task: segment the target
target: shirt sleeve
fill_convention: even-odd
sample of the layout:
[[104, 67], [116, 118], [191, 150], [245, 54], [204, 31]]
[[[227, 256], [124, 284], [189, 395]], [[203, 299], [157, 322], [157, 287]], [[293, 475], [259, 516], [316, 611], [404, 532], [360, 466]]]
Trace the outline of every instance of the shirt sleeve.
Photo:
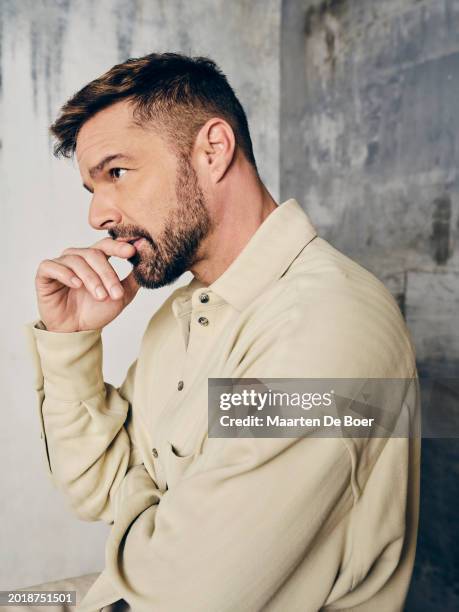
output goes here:
[[[220, 612], [252, 612], [256, 610], [294, 610], [315, 611], [337, 602], [355, 587], [361, 587], [352, 603], [356, 605], [370, 598], [396, 575], [404, 540], [407, 499], [408, 466], [404, 460], [408, 445], [407, 439], [388, 446], [381, 439], [371, 448], [363, 446], [361, 452], [341, 438], [305, 438], [207, 438], [199, 457], [174, 457], [178, 466], [185, 464], [182, 476], [151, 508], [141, 507], [142, 514], [128, 524], [115, 524], [109, 538], [107, 550], [107, 569], [111, 579], [131, 606], [137, 610]], [[384, 351], [368, 326], [357, 327], [352, 321], [323, 319], [318, 311], [306, 328], [297, 325], [290, 314], [281, 313], [277, 324], [263, 326], [264, 332], [240, 348], [237, 368], [228, 369], [221, 377], [269, 378], [278, 377], [333, 377], [338, 372], [354, 378], [390, 375], [391, 355]], [[411, 559], [400, 591], [385, 609], [400, 609]], [[400, 458], [400, 467], [395, 480], [393, 469]], [[371, 476], [372, 487], [367, 494], [363, 494]], [[360, 532], [358, 521], [366, 516]], [[377, 527], [383, 518], [384, 528]]]
[[79, 518], [90, 521], [101, 520], [111, 524], [113, 520], [112, 502], [128, 470], [133, 466], [141, 463], [140, 453], [135, 441], [133, 417], [131, 409], [136, 367], [136, 360], [131, 366], [122, 385], [118, 388], [104, 382], [102, 371], [102, 343], [100, 330], [67, 333], [47, 332], [40, 320], [25, 325], [34, 368], [34, 384], [37, 400], [44, 457], [48, 475], [55, 486], [64, 493], [70, 505]]
[[[204, 612], [251, 612], [262, 609], [286, 579], [308, 554], [312, 576], [317, 549], [352, 504], [352, 492], [349, 486], [351, 471], [350, 457], [341, 440], [271, 439], [211, 439], [204, 452], [175, 486], [164, 493], [160, 502], [142, 510], [142, 515], [128, 527], [115, 523], [109, 538], [107, 550], [107, 568], [118, 589], [133, 609], [178, 612], [193, 610]], [[322, 597], [331, 587], [330, 582], [338, 570], [338, 561], [332, 562], [322, 578]], [[316, 591], [307, 610], [319, 610], [321, 597]], [[336, 546], [336, 537], [330, 535]]]

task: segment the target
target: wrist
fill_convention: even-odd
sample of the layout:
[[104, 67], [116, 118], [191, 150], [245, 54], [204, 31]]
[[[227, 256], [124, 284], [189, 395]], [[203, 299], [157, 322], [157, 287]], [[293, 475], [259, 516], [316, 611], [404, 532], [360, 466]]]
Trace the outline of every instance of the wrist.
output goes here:
[[86, 399], [102, 391], [104, 387], [102, 368], [102, 343], [100, 330], [60, 333], [38, 328], [36, 322], [32, 330], [44, 381], [45, 394], [56, 399], [68, 401]]
[[51, 324], [47, 324], [41, 319], [34, 324], [35, 328], [43, 331], [47, 331], [51, 333], [56, 333], [65, 334], [85, 332], [101, 331], [101, 328], [81, 329], [75, 329], [67, 327], [62, 328], [58, 327], [55, 327]]

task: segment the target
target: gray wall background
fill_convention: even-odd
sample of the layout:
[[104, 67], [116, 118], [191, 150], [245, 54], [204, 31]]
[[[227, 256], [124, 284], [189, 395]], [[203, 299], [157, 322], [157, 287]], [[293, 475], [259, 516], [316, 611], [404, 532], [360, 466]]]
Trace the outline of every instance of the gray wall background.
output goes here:
[[[76, 167], [53, 159], [46, 129], [69, 94], [120, 60], [153, 51], [175, 50], [211, 56], [219, 63], [246, 107], [261, 175], [278, 202], [296, 196], [324, 237], [378, 275], [396, 296], [416, 343], [420, 375], [455, 378], [456, 384], [442, 384], [441, 397], [459, 419], [457, 380], [459, 372], [459, 176], [458, 172], [459, 0], [197, 0], [193, 3], [179, 0], [60, 0], [0, 0], [1, 56], [1, 186], [7, 266], [3, 270], [6, 293], [2, 303], [3, 346], [1, 368], [4, 401], [1, 437], [3, 503], [0, 508], [2, 550], [0, 590], [97, 570], [103, 566], [104, 526], [74, 520], [44, 475], [29, 361], [22, 339], [21, 324], [35, 317], [33, 279], [37, 263], [71, 245], [92, 243], [98, 236], [86, 223], [89, 195], [82, 192]], [[420, 536], [414, 576], [406, 610], [447, 612], [459, 608], [459, 584], [452, 542], [457, 530], [459, 448], [455, 440], [424, 440]], [[171, 289], [144, 292], [104, 335], [106, 380], [120, 382], [137, 349], [146, 322]]]
[[[437, 380], [436, 386], [426, 385], [422, 404], [432, 401], [440, 421], [446, 414], [459, 432], [459, 113], [459, 0], [284, 0], [282, 14], [281, 59], [280, 199], [292, 193], [301, 200], [321, 233], [330, 242], [376, 274], [388, 286], [397, 299], [415, 342], [420, 376]], [[453, 611], [459, 609], [459, 560], [452, 542], [459, 541], [457, 506], [459, 499], [459, 440], [424, 439], [422, 448], [421, 511], [416, 565], [406, 608], [409, 612]]]
[[[40, 260], [58, 255], [65, 247], [88, 245], [103, 237], [86, 223], [90, 197], [82, 188], [76, 164], [53, 159], [47, 129], [59, 108], [73, 92], [121, 60], [154, 51], [179, 51], [194, 55], [209, 55], [223, 68], [246, 109], [253, 134], [255, 151], [263, 177], [276, 199], [279, 191], [279, 72], [280, 0], [229, 3], [222, 0], [183, 1], [139, 0], [0, 0], [1, 62], [2, 86], [0, 104], [0, 167], [3, 250], [1, 317], [2, 345], [0, 368], [2, 395], [1, 409], [0, 454], [2, 500], [0, 504], [0, 589], [29, 586], [44, 581], [101, 570], [104, 564], [104, 546], [107, 530], [103, 524], [80, 522], [69, 513], [63, 500], [48, 481], [44, 469], [30, 359], [25, 344], [22, 324], [37, 318], [33, 280]], [[104, 331], [105, 380], [120, 384], [130, 363], [135, 359], [146, 323], [173, 288], [164, 288], [151, 292], [142, 290], [127, 310]], [[118, 269], [126, 274], [130, 267], [121, 264]], [[178, 284], [188, 281], [191, 276], [186, 275]]]

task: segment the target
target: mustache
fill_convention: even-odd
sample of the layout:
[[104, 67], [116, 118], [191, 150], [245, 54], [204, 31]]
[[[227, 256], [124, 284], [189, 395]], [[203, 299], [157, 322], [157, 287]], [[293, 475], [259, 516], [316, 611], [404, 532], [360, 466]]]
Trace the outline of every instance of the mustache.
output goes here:
[[155, 242], [149, 233], [145, 230], [141, 228], [134, 226], [128, 226], [120, 228], [111, 228], [107, 231], [110, 237], [115, 240], [118, 238], [129, 238], [133, 237], [146, 239], [149, 242], [154, 245]]

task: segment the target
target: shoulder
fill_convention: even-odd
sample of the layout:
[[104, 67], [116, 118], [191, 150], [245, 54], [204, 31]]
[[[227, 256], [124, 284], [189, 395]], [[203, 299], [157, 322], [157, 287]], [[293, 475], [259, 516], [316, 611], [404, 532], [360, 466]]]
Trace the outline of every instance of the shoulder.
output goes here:
[[405, 330], [405, 324], [399, 308], [393, 296], [380, 280], [371, 272], [318, 236], [300, 255], [280, 281], [291, 287], [291, 291], [296, 294], [295, 313], [297, 318], [307, 317], [314, 315], [324, 320], [328, 317], [328, 326], [335, 320], [340, 321], [343, 316], [353, 330], [372, 323], [378, 329], [389, 332], [389, 328], [397, 329], [398, 333]]
[[[317, 237], [301, 252], [281, 278], [259, 297], [248, 309], [254, 325], [259, 332], [259, 340], [281, 361], [286, 364], [279, 376], [300, 377], [411, 377], [415, 364], [414, 350], [411, 337], [395, 300], [383, 283], [361, 265], [336, 249], [324, 239]], [[265, 365], [269, 358], [266, 354]]]

